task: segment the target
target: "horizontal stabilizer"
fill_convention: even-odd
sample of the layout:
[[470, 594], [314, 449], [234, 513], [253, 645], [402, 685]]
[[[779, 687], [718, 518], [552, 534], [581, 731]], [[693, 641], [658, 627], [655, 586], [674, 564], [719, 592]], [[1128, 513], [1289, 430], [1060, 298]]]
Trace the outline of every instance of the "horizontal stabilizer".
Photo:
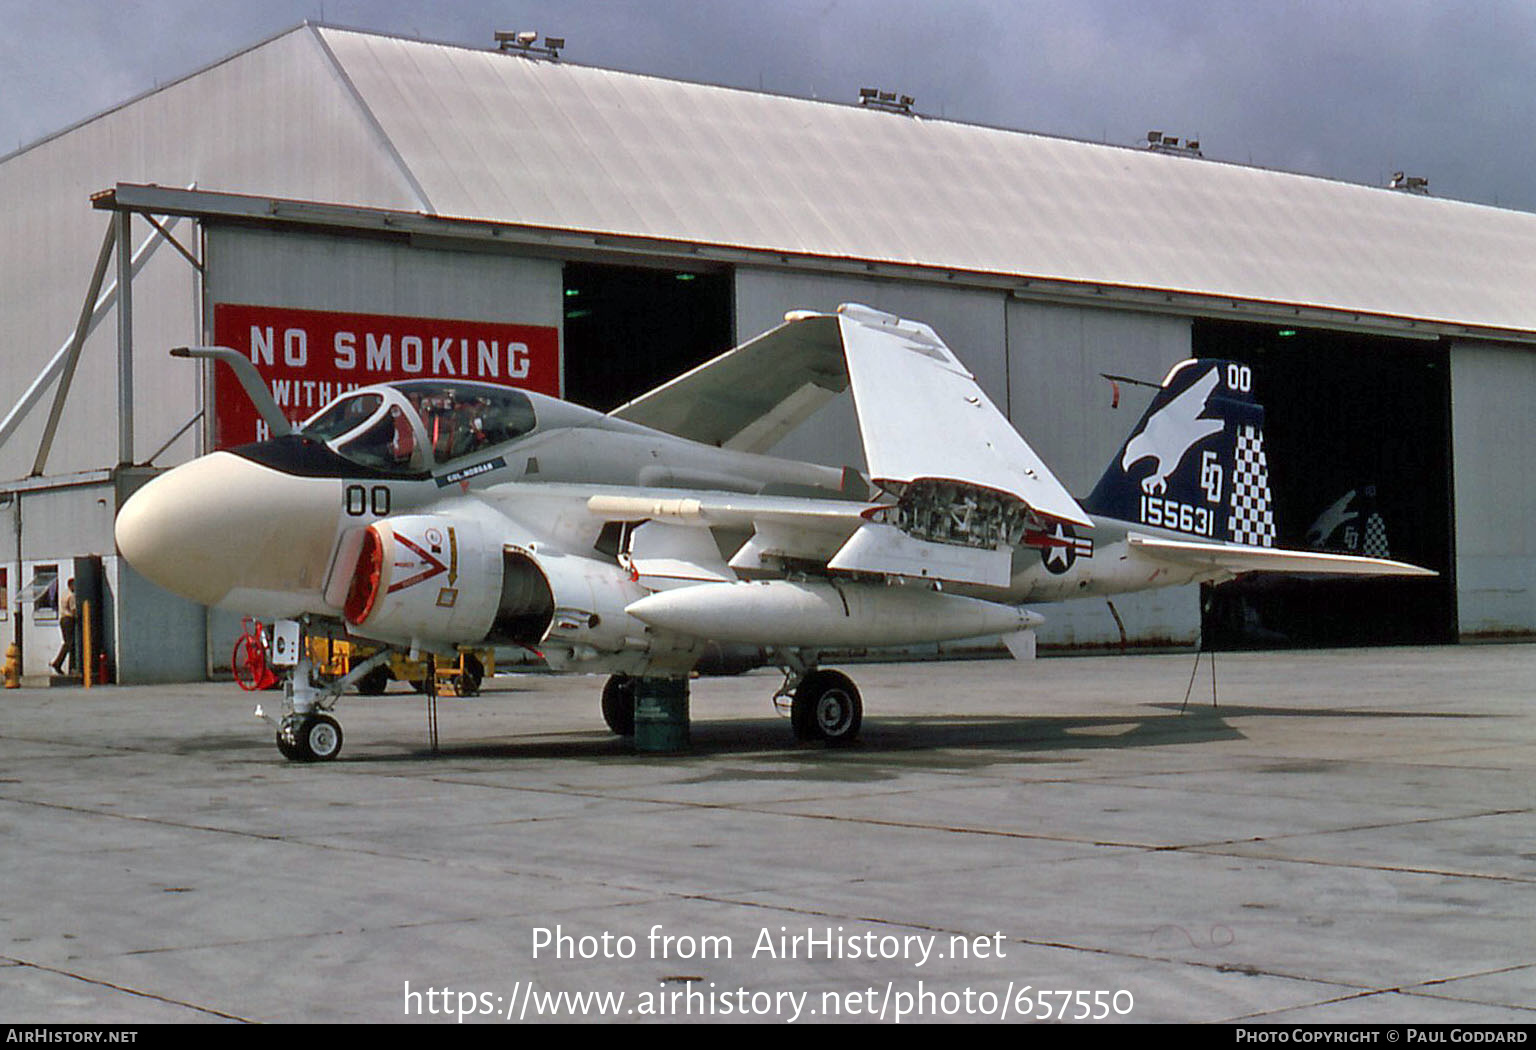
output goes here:
[[1252, 572], [1360, 576], [1437, 576], [1435, 571], [1403, 562], [1350, 555], [1170, 540], [1135, 534], [1128, 536], [1130, 546], [1156, 559], [1176, 565], [1190, 567], [1222, 568], [1234, 574]]

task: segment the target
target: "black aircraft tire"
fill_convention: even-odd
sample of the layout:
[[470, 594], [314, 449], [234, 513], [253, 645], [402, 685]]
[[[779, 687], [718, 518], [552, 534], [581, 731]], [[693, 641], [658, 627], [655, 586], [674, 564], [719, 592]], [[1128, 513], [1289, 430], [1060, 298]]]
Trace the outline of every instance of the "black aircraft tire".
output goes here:
[[298, 732], [298, 741], [301, 761], [333, 761], [340, 753], [343, 741], [341, 728], [334, 718], [324, 715], [312, 715], [304, 720]]
[[276, 734], [276, 746], [284, 758], [290, 761], [301, 761], [305, 760], [300, 748], [295, 744], [290, 744], [283, 731], [279, 730]]
[[617, 674], [609, 677], [602, 692], [601, 708], [604, 719], [609, 729], [620, 737], [633, 737], [635, 733], [635, 716], [636, 682], [632, 676]]
[[463, 657], [462, 672], [454, 680], [456, 694], [462, 698], [479, 696], [484, 676], [484, 666], [473, 654], [467, 654]]
[[386, 692], [391, 676], [390, 668], [386, 665], [374, 668], [357, 681], [356, 685], [359, 693], [363, 695], [372, 696], [382, 695]]
[[816, 670], [806, 675], [796, 690], [791, 708], [791, 724], [798, 740], [820, 741], [832, 746], [846, 745], [857, 739], [862, 723], [862, 699], [852, 680], [840, 672], [828, 670]]

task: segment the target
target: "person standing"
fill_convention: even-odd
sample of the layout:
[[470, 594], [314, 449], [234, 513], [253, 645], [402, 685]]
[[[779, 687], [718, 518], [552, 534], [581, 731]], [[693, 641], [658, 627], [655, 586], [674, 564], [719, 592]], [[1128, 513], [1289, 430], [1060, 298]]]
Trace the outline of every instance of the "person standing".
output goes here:
[[77, 621], [77, 602], [75, 592], [75, 580], [71, 577], [67, 582], [67, 591], [60, 604], [60, 615], [59, 624], [62, 636], [62, 644], [57, 656], [51, 665], [56, 674], [64, 674], [64, 663], [67, 657], [70, 672], [75, 671], [78, 661], [75, 649], [75, 629]]

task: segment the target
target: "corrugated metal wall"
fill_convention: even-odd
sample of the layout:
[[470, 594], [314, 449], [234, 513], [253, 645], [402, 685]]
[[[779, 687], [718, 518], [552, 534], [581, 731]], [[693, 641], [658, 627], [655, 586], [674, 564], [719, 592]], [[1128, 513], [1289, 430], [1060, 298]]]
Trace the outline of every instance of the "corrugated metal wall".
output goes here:
[[1531, 508], [1536, 480], [1536, 356], [1527, 349], [1459, 341], [1450, 351], [1455, 505], [1457, 596], [1460, 631], [1463, 637], [1495, 637], [1536, 632], [1536, 517]]
[[557, 261], [483, 252], [423, 249], [406, 244], [336, 236], [213, 227], [208, 232], [208, 304], [234, 303], [470, 320], [507, 321], [554, 326], [562, 325], [562, 265]]

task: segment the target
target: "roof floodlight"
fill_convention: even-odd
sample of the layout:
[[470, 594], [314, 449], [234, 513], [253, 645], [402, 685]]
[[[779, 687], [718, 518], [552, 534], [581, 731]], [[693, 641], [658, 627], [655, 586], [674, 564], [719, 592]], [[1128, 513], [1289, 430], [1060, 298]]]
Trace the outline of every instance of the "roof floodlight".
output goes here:
[[565, 48], [566, 43], [565, 38], [559, 37], [546, 36], [545, 41], [545, 46], [551, 49], [557, 50]]
[[1147, 132], [1146, 137], [1149, 145], [1156, 145], [1162, 142], [1162, 131], [1151, 130]]
[[537, 39], [538, 35], [537, 31], [518, 31], [515, 36], [516, 42], [524, 46], [531, 46]]
[[913, 96], [901, 94], [895, 91], [887, 91], [872, 87], [859, 88], [859, 105], [907, 115], [911, 115], [915, 100]]

